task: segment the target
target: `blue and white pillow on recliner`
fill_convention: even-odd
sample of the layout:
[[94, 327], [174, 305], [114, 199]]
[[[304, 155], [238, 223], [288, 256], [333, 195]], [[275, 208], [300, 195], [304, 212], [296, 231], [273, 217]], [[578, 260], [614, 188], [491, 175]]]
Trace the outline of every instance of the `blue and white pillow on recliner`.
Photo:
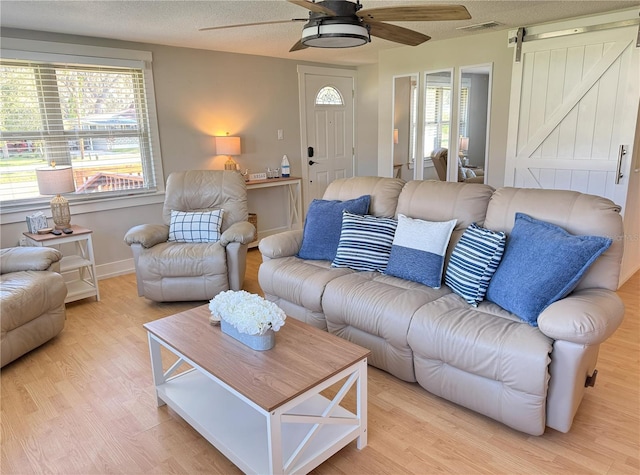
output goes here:
[[492, 277], [496, 271], [504, 253], [506, 238], [505, 232], [495, 232], [472, 223], [465, 231], [453, 250], [445, 274], [445, 282], [454, 292], [462, 297], [470, 304], [475, 306], [483, 300]]
[[458, 220], [452, 220], [444, 222], [433, 222], [415, 219], [399, 214], [398, 219], [398, 224], [394, 238], [388, 264], [384, 273], [423, 284], [436, 289], [440, 288], [443, 274], [446, 250], [453, 230]]

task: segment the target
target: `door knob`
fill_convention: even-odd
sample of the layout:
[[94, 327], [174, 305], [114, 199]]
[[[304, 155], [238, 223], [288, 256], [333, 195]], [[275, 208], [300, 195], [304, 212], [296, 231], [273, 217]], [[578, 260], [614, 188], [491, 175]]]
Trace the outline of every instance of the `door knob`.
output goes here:
[[308, 164], [311, 165], [309, 166], [316, 164], [314, 163], [318, 163], [312, 160], [309, 160]]

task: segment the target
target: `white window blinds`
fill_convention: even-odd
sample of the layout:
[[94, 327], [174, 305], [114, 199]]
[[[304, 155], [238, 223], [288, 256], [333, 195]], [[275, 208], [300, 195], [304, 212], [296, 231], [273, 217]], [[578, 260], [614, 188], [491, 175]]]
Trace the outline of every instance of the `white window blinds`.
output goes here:
[[425, 116], [424, 149], [425, 156], [430, 156], [431, 152], [440, 148], [449, 148], [450, 113], [451, 107], [451, 87], [433, 87], [429, 86], [426, 88], [425, 109]]
[[1, 58], [0, 64], [0, 200], [4, 205], [32, 200], [40, 197], [36, 179], [35, 169], [55, 165], [72, 165], [76, 192], [66, 197], [72, 199], [140, 193], [154, 191], [158, 182], [159, 154], [154, 151], [148, 103], [155, 99], [147, 96], [145, 85], [145, 70], [141, 67], [110, 66], [103, 64], [78, 64], [41, 59], [27, 60]]
[[[441, 148], [450, 148], [449, 143], [451, 120], [451, 88], [448, 86], [438, 87], [427, 86], [426, 90], [425, 105], [425, 116], [424, 149], [425, 157], [430, 156], [432, 152]], [[462, 136], [468, 136], [469, 96], [469, 85], [463, 84], [460, 94], [459, 133]]]

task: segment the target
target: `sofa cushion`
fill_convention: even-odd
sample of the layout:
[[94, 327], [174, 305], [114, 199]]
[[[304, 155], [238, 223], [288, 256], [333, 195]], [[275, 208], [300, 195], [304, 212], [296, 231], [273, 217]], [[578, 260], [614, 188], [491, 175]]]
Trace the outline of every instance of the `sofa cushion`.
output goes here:
[[324, 200], [346, 200], [355, 198], [364, 195], [370, 195], [371, 197], [368, 214], [380, 217], [395, 217], [398, 201], [398, 197], [402, 190], [405, 183], [403, 179], [372, 176], [360, 176], [333, 180], [328, 186], [323, 196]]
[[358, 272], [331, 280], [327, 285], [322, 300], [322, 306], [324, 310], [329, 331], [343, 338], [370, 349], [372, 353], [369, 359], [369, 364], [384, 370], [405, 381], [415, 381], [412, 359], [412, 352], [407, 342], [407, 334], [410, 322], [416, 310], [425, 304], [451, 292], [447, 287], [435, 289], [413, 282], [375, 272]]
[[548, 368], [553, 341], [540, 332], [491, 302], [483, 302], [476, 308], [470, 306], [457, 294], [448, 294], [437, 300], [427, 304], [416, 311], [409, 328], [407, 340], [414, 353], [414, 362], [417, 381], [429, 392], [489, 416], [518, 430], [537, 435], [544, 433], [547, 389], [549, 378]]
[[174, 210], [171, 211], [169, 234], [168, 240], [173, 242], [194, 243], [198, 243], [215, 242], [219, 241], [223, 215], [224, 211], [220, 209], [208, 211], [196, 211], [186, 212]]
[[456, 293], [461, 296], [470, 304], [475, 306], [483, 300], [492, 277], [501, 261], [505, 249], [506, 236], [505, 232], [494, 232], [471, 223], [454, 248], [445, 273], [445, 283]]
[[283, 258], [268, 260], [260, 265], [258, 277], [261, 289], [267, 294], [276, 296], [291, 303], [307, 309], [312, 312], [323, 312], [322, 299], [327, 283], [339, 277], [356, 272], [347, 268], [330, 268], [330, 262], [322, 260], [304, 260], [293, 256]]
[[[194, 296], [207, 295], [208, 300], [221, 290], [229, 290], [229, 281], [227, 269], [226, 250], [219, 242], [211, 243], [190, 243], [164, 242], [145, 250], [139, 255], [138, 275], [143, 283], [146, 295], [154, 295], [161, 301], [173, 301], [202, 300]], [[193, 277], [203, 277], [195, 286]]]
[[63, 278], [59, 273], [44, 271], [23, 271], [4, 274], [0, 277], [0, 318], [1, 326], [0, 349], [0, 366], [4, 366], [56, 336], [64, 329], [66, 315], [64, 302], [67, 294], [67, 288]]
[[362, 216], [344, 211], [340, 239], [335, 258], [332, 263], [332, 267], [346, 267], [361, 271], [384, 271], [387, 265], [397, 225], [397, 221], [392, 218], [385, 218], [366, 215]]
[[522, 213], [516, 213], [515, 224], [508, 239], [503, 259], [489, 285], [487, 299], [514, 313], [532, 326], [537, 326], [538, 315], [549, 305], [569, 294], [589, 267], [611, 245], [612, 239], [594, 236], [575, 236], [556, 225], [535, 219]]
[[0, 274], [30, 270], [37, 271], [43, 271], [48, 269], [54, 263], [58, 262], [62, 257], [62, 253], [57, 249], [46, 247], [13, 247], [11, 248], [0, 249]]
[[592, 265], [577, 285], [576, 290], [591, 288], [604, 288], [614, 291], [618, 288], [621, 262], [625, 243], [623, 223], [620, 213], [620, 206], [606, 198], [567, 190], [558, 190], [504, 187], [495, 191], [488, 206], [483, 226], [496, 231], [505, 231], [508, 236], [514, 225], [516, 212], [524, 213], [534, 218], [560, 226], [573, 235], [609, 236], [613, 238], [613, 243]]
[[398, 218], [398, 224], [394, 238], [388, 265], [385, 273], [397, 277], [424, 284], [436, 289], [440, 288], [441, 284], [447, 247], [454, 227], [456, 223], [455, 219], [443, 222], [433, 222], [410, 218], [399, 213]]
[[301, 259], [322, 260], [334, 261], [340, 237], [342, 222], [342, 214], [345, 210], [352, 213], [362, 215], [367, 214], [370, 202], [370, 195], [364, 195], [357, 198], [343, 201], [337, 200], [322, 200], [314, 199], [309, 206], [305, 220], [302, 243], [298, 255]]
[[67, 288], [63, 278], [59, 273], [44, 271], [22, 271], [3, 274], [0, 280], [0, 314], [1, 330], [3, 335], [36, 319], [43, 314], [64, 304], [67, 293]]

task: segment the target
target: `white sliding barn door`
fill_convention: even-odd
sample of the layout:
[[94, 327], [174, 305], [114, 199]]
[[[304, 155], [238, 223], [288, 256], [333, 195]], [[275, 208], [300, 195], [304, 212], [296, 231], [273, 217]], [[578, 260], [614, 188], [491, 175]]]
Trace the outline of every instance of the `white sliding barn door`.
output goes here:
[[[624, 209], [629, 178], [638, 104], [640, 75], [636, 42], [639, 27], [633, 26], [523, 42], [521, 61], [515, 62], [513, 71], [505, 180], [506, 186], [573, 190], [608, 197]], [[619, 158], [622, 145], [627, 154]]]

